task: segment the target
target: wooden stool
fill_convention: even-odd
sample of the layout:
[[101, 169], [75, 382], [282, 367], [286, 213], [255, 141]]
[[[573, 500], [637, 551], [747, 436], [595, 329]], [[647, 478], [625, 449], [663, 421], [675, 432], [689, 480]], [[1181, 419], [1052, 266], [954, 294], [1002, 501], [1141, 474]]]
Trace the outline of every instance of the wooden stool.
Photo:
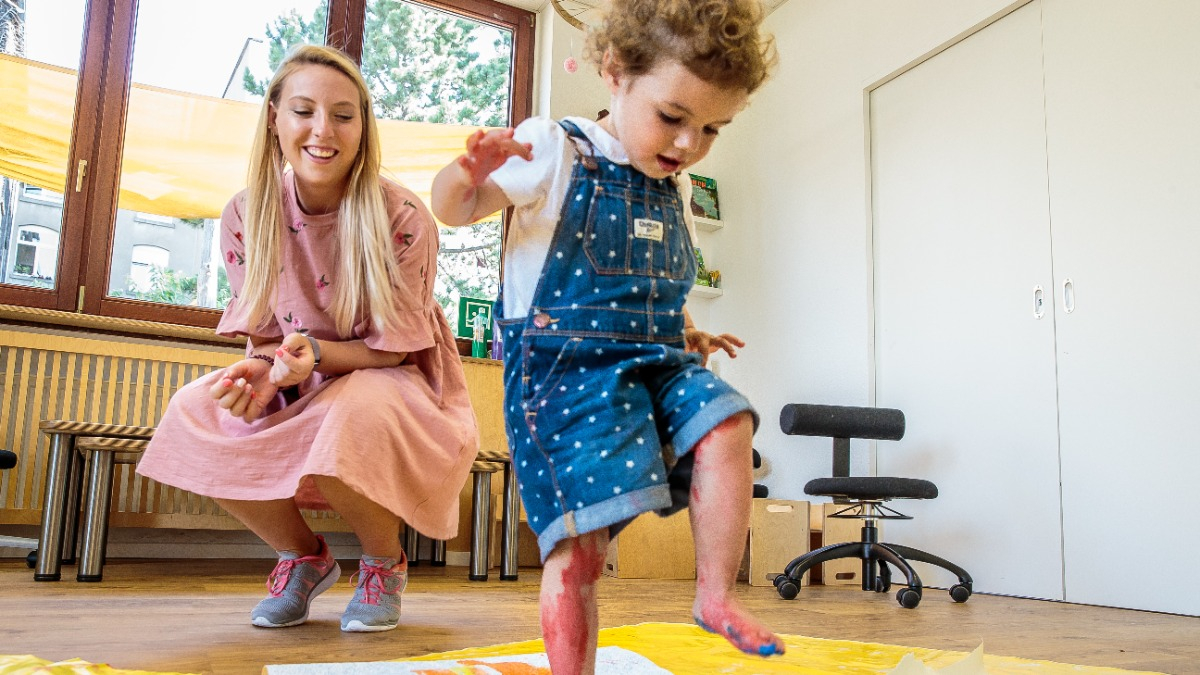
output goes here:
[[473, 492], [469, 580], [485, 582], [488, 578], [490, 541], [491, 507], [491, 473], [504, 470], [504, 506], [502, 519], [501, 564], [500, 580], [510, 581], [518, 579], [518, 558], [519, 506], [516, 477], [507, 452], [481, 450], [472, 466]]
[[106, 546], [113, 485], [114, 463], [135, 464], [138, 458], [148, 445], [149, 439], [138, 439], [86, 436], [76, 439], [76, 448], [85, 455], [90, 466], [86, 504], [84, 509], [83, 538], [77, 575], [77, 582], [101, 582]]
[[148, 439], [154, 434], [154, 427], [146, 427], [63, 420], [43, 420], [38, 428], [50, 438], [37, 562], [34, 577], [35, 581], [59, 581], [62, 562], [74, 563], [76, 552], [77, 518], [81, 502], [85, 457], [76, 451], [75, 442], [77, 436]]

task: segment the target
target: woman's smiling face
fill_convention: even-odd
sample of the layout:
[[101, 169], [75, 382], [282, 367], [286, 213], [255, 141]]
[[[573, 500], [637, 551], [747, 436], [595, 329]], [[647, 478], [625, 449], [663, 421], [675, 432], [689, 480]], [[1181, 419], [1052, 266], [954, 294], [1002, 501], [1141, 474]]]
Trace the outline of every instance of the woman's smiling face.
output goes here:
[[301, 209], [310, 214], [328, 213], [337, 209], [359, 152], [363, 133], [363, 122], [359, 91], [353, 80], [335, 69], [319, 65], [306, 65], [296, 70], [284, 82], [278, 103], [271, 103], [269, 123], [277, 135], [284, 157], [293, 169]]

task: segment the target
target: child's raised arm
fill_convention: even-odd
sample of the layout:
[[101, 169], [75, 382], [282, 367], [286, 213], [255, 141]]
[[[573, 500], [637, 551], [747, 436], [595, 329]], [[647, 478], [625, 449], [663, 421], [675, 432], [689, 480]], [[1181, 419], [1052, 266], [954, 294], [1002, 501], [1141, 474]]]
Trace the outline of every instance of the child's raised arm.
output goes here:
[[504, 164], [510, 157], [517, 156], [528, 161], [532, 159], [532, 145], [513, 140], [514, 128], [500, 130], [478, 131], [467, 139], [467, 152], [439, 171], [432, 184], [431, 203], [433, 213], [443, 223], [450, 226], [466, 225], [508, 206], [512, 203], [499, 187], [489, 179], [490, 174]]

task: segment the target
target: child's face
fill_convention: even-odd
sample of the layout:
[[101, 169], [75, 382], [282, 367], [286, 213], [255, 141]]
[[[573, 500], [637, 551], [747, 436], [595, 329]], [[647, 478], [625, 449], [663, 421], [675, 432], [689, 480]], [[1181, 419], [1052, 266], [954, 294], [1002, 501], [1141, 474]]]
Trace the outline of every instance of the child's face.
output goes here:
[[276, 131], [284, 157], [292, 167], [302, 208], [309, 213], [326, 213], [337, 209], [359, 150], [364, 122], [360, 113], [360, 99], [358, 89], [350, 78], [333, 68], [317, 65], [304, 65], [290, 75], [284, 83], [278, 105], [271, 104], [269, 122]]
[[688, 168], [707, 155], [718, 133], [746, 104], [748, 96], [746, 90], [720, 88], [698, 77], [676, 60], [664, 60], [640, 76], [628, 76], [609, 68], [604, 68], [604, 77], [610, 88], [612, 113], [599, 123], [622, 143], [634, 167], [651, 178], [663, 178]]

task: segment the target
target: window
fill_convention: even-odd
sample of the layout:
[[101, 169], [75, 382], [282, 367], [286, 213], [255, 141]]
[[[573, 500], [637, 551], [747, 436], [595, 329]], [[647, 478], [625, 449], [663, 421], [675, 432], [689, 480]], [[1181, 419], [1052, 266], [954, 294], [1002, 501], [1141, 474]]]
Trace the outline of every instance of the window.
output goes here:
[[27, 200], [52, 203], [61, 204], [63, 200], [63, 194], [32, 185], [22, 185], [23, 189], [23, 198]]
[[[334, 44], [359, 60], [377, 98], [380, 119], [478, 125], [508, 124], [528, 116], [531, 103], [533, 38], [531, 13], [487, 0], [211, 0], [202, 4], [168, 0], [2, 0], [21, 11], [0, 14], [0, 79], [30, 83], [20, 93], [39, 101], [61, 93], [61, 107], [43, 118], [61, 123], [57, 147], [37, 171], [13, 170], [0, 157], [0, 238], [7, 242], [0, 281], [0, 303], [81, 311], [90, 314], [214, 327], [229, 294], [217, 248], [220, 207], [243, 186], [253, 127], [241, 121], [247, 113], [256, 120], [264, 86], [287, 48], [301, 42]], [[437, 296], [449, 310], [459, 294], [494, 294], [498, 285], [499, 223], [444, 234]], [[32, 136], [27, 129], [12, 129], [15, 108], [0, 100], [0, 136], [19, 139]], [[391, 177], [421, 193], [431, 179], [392, 170]], [[38, 242], [19, 242], [17, 223], [37, 225]], [[244, 164], [235, 170], [213, 171], [217, 157], [237, 156]]]
[[132, 247], [127, 287], [137, 293], [147, 293], [151, 291], [153, 281], [153, 277], [161, 277], [165, 270], [169, 270], [170, 251], [156, 246], [144, 245], [136, 245]]
[[12, 283], [41, 288], [53, 288], [56, 268], [58, 243], [58, 233], [52, 229], [36, 225], [23, 225], [17, 229], [11, 267], [8, 271]]

